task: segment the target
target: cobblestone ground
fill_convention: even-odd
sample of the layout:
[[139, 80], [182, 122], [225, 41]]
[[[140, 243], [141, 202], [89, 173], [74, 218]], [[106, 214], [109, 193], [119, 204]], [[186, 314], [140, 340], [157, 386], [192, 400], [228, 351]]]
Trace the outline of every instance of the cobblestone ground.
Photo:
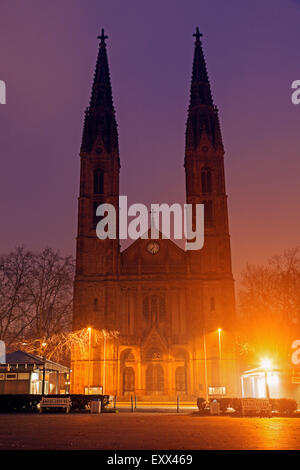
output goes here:
[[223, 417], [202, 417], [196, 414], [130, 413], [92, 415], [88, 414], [45, 414], [40, 415], [36, 414], [0, 414], [0, 449], [104, 449], [113, 450], [138, 449], [162, 450], [205, 449], [300, 449], [300, 418], [245, 418]]

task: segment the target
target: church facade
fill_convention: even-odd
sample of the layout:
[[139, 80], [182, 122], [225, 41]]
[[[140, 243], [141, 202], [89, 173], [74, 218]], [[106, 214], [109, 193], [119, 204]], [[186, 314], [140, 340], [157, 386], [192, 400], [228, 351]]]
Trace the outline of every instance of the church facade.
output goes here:
[[[102, 240], [96, 237], [96, 209], [100, 203], [109, 203], [115, 206], [118, 220], [120, 160], [118, 145], [118, 136], [106, 47], [106, 37], [102, 31], [90, 102], [86, 111], [80, 155], [81, 163], [76, 265], [73, 330], [90, 329], [89, 352], [73, 352], [72, 357], [72, 393], [102, 392], [125, 398], [134, 394], [142, 400], [167, 400], [179, 396], [187, 399], [196, 397], [235, 396], [239, 393], [233, 336], [235, 317], [234, 282], [232, 274], [230, 242], [224, 170], [224, 151], [217, 109], [214, 105], [201, 42], [201, 35], [197, 27], [195, 37], [194, 56], [186, 132], [185, 168], [186, 202], [191, 204], [204, 203], [205, 222], [204, 247], [197, 251], [185, 251], [168, 239], [138, 239], [121, 252], [119, 238]], [[101, 330], [106, 332], [102, 340], [94, 333]], [[117, 336], [108, 336], [111, 331], [117, 332]]]

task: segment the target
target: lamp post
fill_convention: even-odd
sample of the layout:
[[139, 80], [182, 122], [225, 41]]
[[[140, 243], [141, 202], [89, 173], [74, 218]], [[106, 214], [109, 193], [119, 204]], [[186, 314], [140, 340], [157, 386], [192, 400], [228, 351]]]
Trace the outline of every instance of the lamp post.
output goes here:
[[[206, 332], [204, 327], [203, 329], [203, 338], [204, 354], [204, 358], [205, 378], [205, 387], [206, 401], [208, 401], [208, 379], [207, 360], [207, 353], [206, 336]], [[222, 354], [221, 335], [222, 329], [218, 327], [218, 335], [219, 349], [219, 353], [220, 373], [220, 377], [221, 375], [221, 362]]]
[[[221, 388], [222, 386], [223, 377], [222, 374], [222, 361], [221, 363], [222, 355], [221, 339], [221, 335], [222, 329], [220, 328], [218, 328], [218, 334], [219, 352], [219, 384]], [[219, 389], [222, 390], [224, 389]]]
[[265, 370], [265, 384], [266, 394], [266, 398], [268, 399], [270, 398], [270, 394], [268, 381], [267, 374], [267, 370]]
[[[46, 394], [45, 393], [46, 375], [46, 370], [45, 368], [46, 364], [46, 360], [44, 348], [45, 348], [47, 344], [48, 343], [44, 342], [42, 343], [41, 344], [42, 352], [42, 356], [44, 360], [43, 372], [42, 379], [42, 395]], [[50, 374], [49, 372], [49, 377], [48, 384], [49, 386], [50, 378]]]
[[206, 402], [208, 402], [208, 384], [207, 367], [207, 355], [206, 342], [206, 338], [205, 329], [203, 329], [203, 337], [204, 355], [204, 359], [205, 377], [205, 394]]
[[266, 398], [269, 399], [270, 399], [270, 393], [268, 381], [268, 377], [267, 374], [269, 369], [270, 371], [272, 367], [272, 363], [270, 359], [266, 358], [263, 358], [261, 362], [261, 367], [262, 367], [264, 371], [265, 383], [265, 390]]
[[106, 372], [106, 331], [104, 330], [102, 330], [103, 336], [103, 392], [102, 390], [103, 396], [105, 392]]
[[[218, 332], [219, 348], [219, 360], [221, 361], [221, 336], [222, 329], [220, 328], [218, 328]], [[221, 363], [220, 364], [221, 366]]]
[[90, 373], [91, 351], [91, 327], [88, 327], [87, 330], [88, 330], [89, 340], [88, 358], [88, 396], [90, 393]]

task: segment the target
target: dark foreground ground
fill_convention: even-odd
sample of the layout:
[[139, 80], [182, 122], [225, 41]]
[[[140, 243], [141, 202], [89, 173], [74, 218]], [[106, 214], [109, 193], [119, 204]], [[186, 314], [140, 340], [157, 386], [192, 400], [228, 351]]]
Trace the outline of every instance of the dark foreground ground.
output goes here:
[[83, 414], [9, 414], [0, 414], [0, 450], [49, 449], [105, 449], [109, 450], [142, 449], [158, 450], [209, 449], [300, 449], [300, 419], [294, 418], [270, 418], [202, 417], [196, 414], [146, 413], [134, 413], [106, 414], [99, 415]]

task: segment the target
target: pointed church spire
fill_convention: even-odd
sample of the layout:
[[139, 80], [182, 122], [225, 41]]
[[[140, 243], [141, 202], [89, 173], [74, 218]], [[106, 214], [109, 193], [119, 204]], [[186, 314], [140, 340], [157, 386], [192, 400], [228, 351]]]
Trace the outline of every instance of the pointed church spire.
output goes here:
[[113, 104], [112, 92], [106, 46], [106, 39], [109, 37], [104, 34], [103, 28], [101, 34], [98, 38], [100, 41], [97, 61], [95, 70], [91, 96], [89, 106], [86, 110], [81, 149], [81, 152], [90, 152], [97, 138], [100, 137], [107, 152], [118, 151], [118, 139], [117, 126], [115, 118], [115, 112]]
[[190, 108], [201, 104], [205, 104], [209, 106], [213, 106], [213, 102], [205, 61], [201, 42], [200, 37], [203, 35], [199, 32], [199, 28], [197, 26], [196, 32], [193, 36], [196, 38], [195, 45], [193, 65], [192, 78], [190, 100]]
[[193, 149], [197, 148], [202, 134], [205, 132], [215, 148], [221, 146], [223, 148], [217, 109], [214, 105], [202, 46], [201, 39], [202, 35], [197, 26], [195, 35], [195, 44], [190, 95], [190, 101], [188, 113], [188, 118], [186, 132], [186, 149]]

